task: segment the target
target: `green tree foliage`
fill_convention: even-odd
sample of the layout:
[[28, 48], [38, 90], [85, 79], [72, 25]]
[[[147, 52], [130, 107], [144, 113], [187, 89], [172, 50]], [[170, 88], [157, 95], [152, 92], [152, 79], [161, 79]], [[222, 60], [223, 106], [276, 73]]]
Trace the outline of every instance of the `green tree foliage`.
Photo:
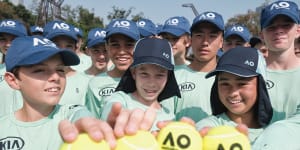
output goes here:
[[133, 10], [134, 10], [134, 7], [130, 7], [128, 10], [121, 8], [119, 8], [115, 6], [113, 6], [112, 9], [113, 9], [111, 13], [110, 11], [108, 16], [107, 17], [107, 18], [109, 21], [109, 22], [113, 20], [114, 19], [118, 19], [122, 18], [125, 19], [129, 19], [128, 17], [131, 15], [132, 18], [131, 19], [131, 20], [136, 21], [140, 19], [141, 18], [143, 18], [144, 14], [141, 12], [137, 14], [133, 15], [132, 16], [131, 14]]

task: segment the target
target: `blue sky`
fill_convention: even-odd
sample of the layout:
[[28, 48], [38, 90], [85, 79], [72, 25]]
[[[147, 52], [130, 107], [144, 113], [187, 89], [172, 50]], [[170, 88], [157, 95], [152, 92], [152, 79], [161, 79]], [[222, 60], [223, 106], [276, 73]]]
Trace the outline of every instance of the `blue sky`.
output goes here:
[[[115, 6], [128, 10], [131, 7], [135, 7], [132, 14], [136, 14], [143, 11], [145, 17], [152, 20], [155, 24], [163, 24], [165, 20], [170, 17], [177, 16], [183, 16], [190, 20], [191, 24], [195, 16], [191, 8], [182, 7], [182, 4], [187, 3], [193, 3], [195, 7], [199, 13], [206, 11], [214, 11], [220, 13], [223, 17], [225, 22], [230, 18], [238, 14], [245, 14], [249, 10], [255, 10], [256, 7], [261, 6], [264, 0], [64, 0], [64, 4], [69, 4], [74, 8], [77, 6], [82, 6], [90, 10], [94, 10], [95, 15], [100, 17], [104, 19], [104, 23], [108, 24], [106, 16], [112, 11], [112, 7]], [[300, 6], [300, 0], [290, 0], [295, 2]], [[31, 2], [33, 0], [24, 0], [25, 3]], [[273, 0], [267, 0], [272, 2]]]

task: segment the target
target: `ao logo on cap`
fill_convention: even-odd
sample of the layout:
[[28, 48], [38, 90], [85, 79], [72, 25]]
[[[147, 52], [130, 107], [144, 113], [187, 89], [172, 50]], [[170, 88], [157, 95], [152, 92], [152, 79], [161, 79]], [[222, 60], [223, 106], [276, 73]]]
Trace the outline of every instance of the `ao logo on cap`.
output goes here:
[[124, 28], [128, 28], [128, 30], [130, 26], [130, 22], [128, 21], [116, 21], [113, 25], [113, 27]]
[[16, 27], [16, 22], [9, 20], [8, 21], [4, 21], [0, 23], [2, 24], [0, 26], [3, 27]]
[[137, 25], [140, 27], [144, 27], [146, 24], [146, 22], [144, 21], [140, 21], [140, 23], [139, 21]]
[[105, 37], [106, 35], [106, 31], [96, 31], [94, 35], [94, 37]]
[[235, 26], [231, 28], [231, 31], [242, 32], [244, 31], [244, 28], [241, 26]]
[[271, 6], [270, 10], [277, 9], [289, 9], [290, 6], [288, 2], [278, 2], [280, 3], [275, 3]]
[[210, 12], [203, 14], [199, 17], [199, 20], [206, 19], [211, 19], [211, 20], [215, 19], [216, 15], [214, 13]]
[[51, 29], [55, 29], [66, 30], [70, 30], [70, 26], [68, 24], [64, 23], [54, 23], [53, 28]]
[[57, 48], [55, 44], [48, 39], [44, 38], [45, 39], [33, 38], [33, 46], [47, 46]]
[[173, 25], [177, 26], [179, 22], [180, 21], [176, 18], [172, 18], [174, 19], [169, 19], [166, 23], [169, 25]]
[[256, 64], [252, 61], [246, 60], [244, 63], [244, 64], [252, 67]]

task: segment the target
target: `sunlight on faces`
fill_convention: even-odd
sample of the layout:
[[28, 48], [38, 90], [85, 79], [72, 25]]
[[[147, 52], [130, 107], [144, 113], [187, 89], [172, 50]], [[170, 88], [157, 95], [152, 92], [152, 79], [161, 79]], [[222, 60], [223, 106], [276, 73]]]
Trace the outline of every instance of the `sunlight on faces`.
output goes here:
[[154, 64], [141, 64], [131, 69], [132, 76], [136, 83], [136, 88], [138, 89], [134, 92], [134, 96], [135, 94], [137, 100], [144, 104], [149, 106], [150, 105], [156, 101], [157, 101], [159, 95], [163, 90], [167, 82], [168, 76], [168, 70]]
[[19, 79], [16, 79], [18, 84], [18, 89], [21, 90], [25, 102], [40, 105], [54, 105], [58, 104], [59, 100], [63, 93], [65, 88], [66, 82], [64, 67], [64, 64], [62, 60], [60, 55], [58, 54], [38, 64], [19, 68]]
[[285, 16], [281, 15], [280, 15], [276, 17], [275, 17], [269, 26], [268, 26], [262, 30], [263, 36], [263, 38], [266, 44], [270, 51], [270, 52], [274, 51], [275, 52], [279, 52], [284, 51], [291, 48], [292, 43], [293, 43], [295, 38], [297, 34], [297, 25], [289, 18]]
[[108, 51], [108, 55], [111, 60], [115, 66], [114, 70], [115, 69], [122, 70], [124, 71], [127, 70], [133, 61], [133, 51], [136, 41], [124, 35], [120, 34], [114, 34], [109, 37], [108, 40], [106, 47], [106, 48]]
[[242, 115], [251, 111], [257, 99], [257, 77], [242, 77], [228, 73], [224, 72], [222, 72], [218, 74], [218, 89], [219, 97], [221, 101], [228, 110], [229, 116]]
[[88, 51], [89, 55], [91, 58], [93, 66], [99, 70], [101, 70], [106, 69], [108, 61], [109, 61], [108, 56], [107, 49], [106, 51], [105, 45], [103, 42], [102, 44], [98, 44], [90, 48], [88, 48]]
[[52, 39], [52, 40], [57, 46], [58, 47], [62, 49], [68, 49], [74, 51], [76, 50], [76, 41], [75, 41], [71, 38], [67, 36], [61, 35], [62, 36], [57, 36]]
[[234, 48], [238, 46], [248, 47], [249, 45], [248, 43], [243, 40], [240, 36], [236, 35], [232, 35], [230, 36], [226, 39], [224, 41], [222, 50], [225, 52], [232, 48]]
[[8, 48], [10, 47], [11, 43], [16, 37], [15, 35], [4, 33], [0, 33], [0, 47], [1, 53], [6, 54]]
[[197, 61], [204, 62], [208, 61], [212, 59], [215, 59], [218, 49], [222, 48], [223, 42], [223, 32], [214, 25], [210, 23], [201, 23], [195, 26], [193, 31], [191, 40], [192, 42], [191, 44], [194, 56], [194, 59]]

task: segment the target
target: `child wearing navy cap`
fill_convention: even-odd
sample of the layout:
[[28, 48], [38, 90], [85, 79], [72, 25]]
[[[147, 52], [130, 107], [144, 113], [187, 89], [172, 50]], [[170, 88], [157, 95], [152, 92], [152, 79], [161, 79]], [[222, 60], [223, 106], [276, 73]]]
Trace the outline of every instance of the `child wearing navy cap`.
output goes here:
[[[65, 67], [65, 68], [67, 79], [67, 83], [65, 91], [60, 101], [60, 104], [75, 104], [84, 105], [85, 103], [85, 97], [89, 80], [90, 79], [81, 72], [75, 70], [69, 66]], [[77, 39], [77, 34], [78, 33], [74, 32], [74, 26], [70, 25], [63, 21], [59, 21], [55, 20], [47, 23], [44, 28], [44, 36], [54, 42], [59, 48], [63, 49], [67, 49], [74, 52], [75, 54]]]
[[214, 127], [223, 125], [236, 126], [239, 124], [244, 124], [249, 128], [248, 135], [252, 144], [263, 131], [265, 127], [269, 124], [272, 118], [272, 108], [265, 81], [266, 73], [266, 64], [264, 58], [258, 50], [254, 48], [243, 47], [239, 46], [228, 51], [221, 56], [215, 69], [206, 75], [206, 79], [215, 76], [215, 79], [211, 89], [210, 99], [213, 116], [208, 117], [199, 121], [196, 125], [199, 130], [203, 129], [205, 127]]
[[250, 47], [250, 43], [251, 34], [247, 27], [239, 24], [235, 24], [235, 25], [230, 26], [225, 29], [224, 37], [224, 41], [222, 49], [224, 53], [230, 49], [237, 47], [237, 46]]
[[190, 25], [189, 20], [182, 16], [173, 16], [175, 17], [168, 18], [165, 22], [159, 34], [162, 38], [167, 39], [172, 45], [173, 54], [176, 67], [175, 69], [179, 69], [184, 66], [190, 63], [186, 58], [188, 49], [189, 49], [191, 43], [190, 32]]
[[86, 50], [91, 59], [92, 63], [90, 67], [86, 70], [85, 69], [85, 74], [91, 77], [96, 76], [96, 75], [107, 71], [107, 67], [109, 60], [107, 51], [105, 45], [105, 40], [106, 32], [104, 29], [100, 28], [94, 28], [90, 30], [88, 34], [87, 45], [87, 50]]
[[17, 100], [16, 97], [20, 96], [19, 92], [10, 88], [9, 88], [8, 84], [4, 81], [4, 75], [6, 71], [5, 60], [5, 56], [7, 52], [7, 51], [11, 45], [11, 43], [15, 38], [25, 36], [27, 35], [27, 31], [25, 26], [21, 21], [10, 19], [5, 19], [0, 21], [0, 52], [2, 55], [0, 61], [0, 91], [1, 99], [0, 112], [0, 116], [6, 114], [15, 110], [21, 107], [22, 106], [22, 102]]
[[166, 39], [150, 38], [145, 38], [138, 41], [135, 47], [133, 56], [134, 60], [131, 66], [130, 66], [122, 77], [120, 82], [116, 89], [116, 92], [106, 99], [105, 98], [105, 103], [101, 117], [103, 120], [107, 120], [108, 115], [111, 109], [113, 104], [118, 102], [122, 104], [123, 108], [132, 109], [139, 108], [143, 110], [147, 110], [150, 107], [155, 109], [157, 113], [157, 118], [153, 125], [151, 130], [157, 130], [156, 123], [158, 121], [175, 119], [173, 112], [167, 107], [161, 106], [159, 103], [169, 98], [176, 96], [180, 97], [180, 92], [175, 78], [174, 71], [174, 60], [172, 56], [172, 51], [170, 43]]
[[103, 104], [105, 98], [110, 96], [114, 91], [120, 80], [122, 76], [131, 64], [133, 60], [133, 50], [137, 40], [141, 37], [137, 26], [135, 22], [125, 19], [115, 19], [109, 23], [106, 29], [106, 35], [105, 39], [106, 43], [106, 48], [108, 52], [108, 56], [113, 65], [113, 67], [106, 72], [99, 74], [91, 79], [89, 83], [86, 98], [86, 105], [89, 109], [91, 111], [99, 118], [102, 110]]

